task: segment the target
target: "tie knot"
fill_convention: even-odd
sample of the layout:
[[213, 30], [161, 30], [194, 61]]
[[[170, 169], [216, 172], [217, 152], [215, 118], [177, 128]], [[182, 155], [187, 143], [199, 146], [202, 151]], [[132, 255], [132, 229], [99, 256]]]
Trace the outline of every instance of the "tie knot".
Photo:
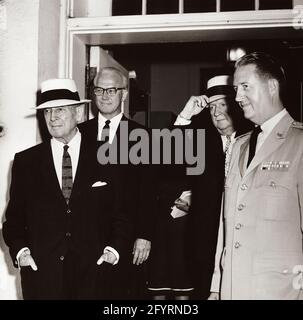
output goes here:
[[262, 132], [262, 130], [260, 126], [256, 126], [253, 130], [253, 134], [256, 134], [257, 135]]
[[64, 147], [64, 152], [67, 152], [69, 147], [68, 145], [64, 145], [63, 149]]
[[106, 120], [105, 123], [105, 127], [107, 127], [108, 128], [111, 122], [110, 120]]

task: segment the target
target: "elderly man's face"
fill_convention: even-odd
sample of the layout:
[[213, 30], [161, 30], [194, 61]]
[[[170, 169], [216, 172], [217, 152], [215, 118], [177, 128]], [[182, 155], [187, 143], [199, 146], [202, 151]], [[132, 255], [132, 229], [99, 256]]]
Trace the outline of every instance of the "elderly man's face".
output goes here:
[[[113, 118], [115, 116], [121, 112], [121, 103], [125, 98], [127, 93], [126, 88], [122, 90], [117, 90], [116, 94], [111, 95], [106, 92], [100, 95], [95, 95], [96, 104], [101, 114], [105, 117], [109, 119]], [[100, 77], [96, 80], [95, 86], [101, 88], [105, 89], [112, 88], [123, 88], [123, 81], [121, 77], [116, 73], [112, 71], [107, 71], [102, 73]]]
[[48, 130], [51, 136], [64, 143], [67, 143], [73, 138], [77, 131], [76, 127], [79, 119], [79, 109], [75, 106], [65, 106], [61, 107], [57, 107], [44, 109], [44, 115]]
[[213, 123], [219, 132], [219, 133], [224, 135], [227, 134], [231, 134], [227, 131], [229, 131], [233, 132], [233, 123], [232, 119], [228, 113], [228, 109], [229, 107], [226, 98], [222, 98], [210, 103], [209, 107], [212, 120]]

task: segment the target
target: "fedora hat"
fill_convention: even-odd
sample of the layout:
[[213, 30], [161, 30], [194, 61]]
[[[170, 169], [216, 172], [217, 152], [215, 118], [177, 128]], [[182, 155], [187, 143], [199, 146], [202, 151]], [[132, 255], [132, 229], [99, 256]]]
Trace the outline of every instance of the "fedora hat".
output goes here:
[[212, 78], [208, 80], [207, 84], [207, 88], [206, 95], [207, 95], [209, 99], [209, 103], [211, 103], [219, 99], [224, 98], [228, 96], [234, 96], [235, 93], [233, 88], [231, 76], [225, 75], [220, 75]]
[[80, 100], [79, 94], [76, 87], [75, 81], [71, 79], [66, 79], [61, 78], [57, 79], [51, 79], [41, 82], [41, 89], [40, 104], [34, 109], [41, 109], [73, 105], [78, 105], [84, 103], [90, 102], [91, 100], [84, 99]]

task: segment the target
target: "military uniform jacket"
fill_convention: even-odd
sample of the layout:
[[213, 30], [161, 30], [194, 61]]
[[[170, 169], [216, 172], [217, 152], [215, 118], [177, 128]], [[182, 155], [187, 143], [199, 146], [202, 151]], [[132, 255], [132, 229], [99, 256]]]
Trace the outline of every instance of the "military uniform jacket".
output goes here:
[[225, 245], [221, 263], [223, 267], [221, 289], [221, 299], [298, 299], [302, 293], [298, 285], [299, 281], [302, 277], [302, 273], [294, 274], [293, 271], [296, 265], [303, 266], [302, 240], [303, 176], [303, 135], [302, 124], [295, 122], [287, 113], [274, 128], [254, 157], [248, 168], [246, 169], [248, 154], [250, 134], [244, 135], [235, 143], [230, 166], [230, 171], [225, 184], [225, 202], [224, 213], [225, 235]]

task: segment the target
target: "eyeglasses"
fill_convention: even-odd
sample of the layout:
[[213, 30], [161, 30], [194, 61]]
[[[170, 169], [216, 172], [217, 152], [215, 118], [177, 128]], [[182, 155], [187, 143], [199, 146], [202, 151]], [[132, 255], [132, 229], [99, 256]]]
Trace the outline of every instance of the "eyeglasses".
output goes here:
[[94, 87], [94, 89], [93, 90], [95, 95], [98, 96], [104, 95], [105, 91], [108, 96], [114, 96], [116, 95], [118, 90], [122, 90], [126, 88], [118, 88], [114, 87], [106, 88], [107, 89], [100, 87]]

